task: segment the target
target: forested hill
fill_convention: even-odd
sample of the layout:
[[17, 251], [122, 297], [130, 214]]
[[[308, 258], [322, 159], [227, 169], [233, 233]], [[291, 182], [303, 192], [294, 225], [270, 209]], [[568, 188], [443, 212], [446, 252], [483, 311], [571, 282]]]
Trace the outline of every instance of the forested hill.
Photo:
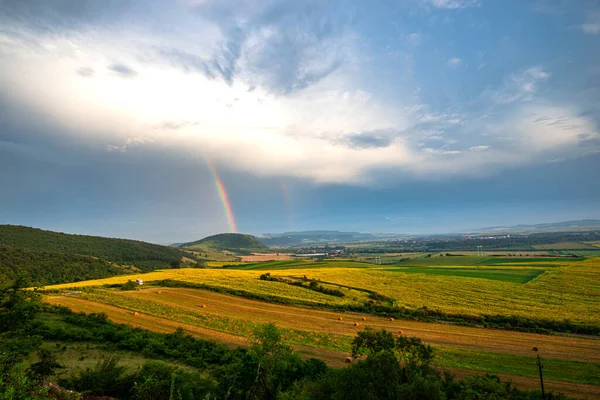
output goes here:
[[0, 283], [10, 281], [22, 275], [33, 284], [47, 284], [105, 277], [130, 271], [132, 266], [144, 271], [171, 267], [171, 264], [179, 262], [185, 254], [179, 249], [132, 240], [65, 234], [28, 227], [8, 225], [0, 225]]
[[181, 244], [178, 246], [181, 247], [196, 249], [209, 248], [219, 250], [226, 250], [238, 253], [258, 252], [268, 250], [268, 247], [259, 241], [256, 237], [247, 234], [229, 233], [223, 233], [221, 234], [213, 235], [197, 241]]

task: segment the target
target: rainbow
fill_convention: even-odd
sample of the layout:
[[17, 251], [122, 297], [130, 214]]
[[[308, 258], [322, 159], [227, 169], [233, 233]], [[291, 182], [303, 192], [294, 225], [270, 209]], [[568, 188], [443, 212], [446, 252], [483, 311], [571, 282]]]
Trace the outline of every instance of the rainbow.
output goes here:
[[230, 232], [234, 233], [238, 233], [238, 231], [233, 212], [231, 204], [226, 190], [222, 180], [213, 164], [207, 159], [204, 159], [212, 175], [218, 194], [220, 200], [223, 206], [226, 216]]

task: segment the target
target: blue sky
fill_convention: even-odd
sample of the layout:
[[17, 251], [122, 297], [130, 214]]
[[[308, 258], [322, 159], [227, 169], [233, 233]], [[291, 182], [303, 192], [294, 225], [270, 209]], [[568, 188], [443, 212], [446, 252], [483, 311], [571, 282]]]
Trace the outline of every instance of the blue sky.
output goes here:
[[177, 1], [0, 0], [0, 188], [0, 223], [22, 224], [69, 232], [134, 238], [163, 243], [188, 240], [228, 230], [227, 216], [207, 163], [213, 163], [225, 186], [240, 231], [254, 233], [312, 229], [335, 229], [377, 232], [428, 233], [461, 231], [479, 227], [600, 217], [600, 155], [600, 4], [593, 0], [536, 1], [474, 0], [326, 1], [181, 0]]

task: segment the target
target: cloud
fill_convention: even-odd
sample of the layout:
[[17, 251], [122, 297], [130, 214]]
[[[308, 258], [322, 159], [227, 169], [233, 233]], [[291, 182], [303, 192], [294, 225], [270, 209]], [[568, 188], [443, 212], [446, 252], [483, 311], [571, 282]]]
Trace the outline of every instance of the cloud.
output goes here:
[[253, 4], [237, 0], [212, 1], [208, 0], [197, 5], [196, 10], [219, 27], [222, 36], [210, 57], [204, 58], [179, 50], [169, 50], [164, 52], [167, 56], [171, 56], [185, 68], [200, 70], [211, 78], [218, 78], [231, 85], [237, 80], [251, 86], [260, 85], [274, 93], [285, 94], [300, 90], [318, 82], [336, 71], [350, 60], [349, 49], [352, 45], [352, 36], [348, 34], [349, 18], [344, 16], [351, 12], [337, 13], [338, 2], [309, 1], [302, 3], [290, 0], [266, 2], [260, 7]]
[[[122, 17], [109, 18], [110, 30], [94, 22], [75, 33], [56, 28], [51, 36], [23, 30], [22, 34], [37, 44], [41, 50], [16, 52], [1, 58], [0, 93], [11, 93], [14, 104], [26, 104], [62, 127], [59, 133], [39, 133], [63, 137], [84, 148], [98, 149], [103, 156], [128, 158], [146, 151], [163, 152], [194, 167], [208, 157], [221, 167], [262, 177], [291, 177], [312, 182], [370, 184], [378, 180], [383, 170], [391, 177], [417, 177], [421, 179], [491, 173], [507, 167], [585, 153], [579, 142], [595, 143], [597, 129], [592, 117], [580, 115], [578, 106], [543, 101], [543, 86], [551, 74], [538, 65], [511, 73], [468, 104], [453, 102], [444, 92], [447, 87], [436, 88], [434, 101], [425, 83], [412, 78], [406, 83], [397, 79], [398, 72], [365, 50], [347, 9], [335, 10], [335, 2], [272, 1], [260, 6], [249, 1], [208, 1], [198, 4], [178, 2], [172, 13], [142, 14], [160, 26], [181, 26], [158, 36], [142, 25], [133, 27], [118, 22]], [[94, 72], [94, 79], [79, 79], [73, 72], [81, 74], [82, 66]], [[465, 64], [455, 56], [447, 61], [450, 68]], [[92, 17], [63, 17], [70, 20], [87, 21]], [[115, 74], [136, 79], [113, 79]], [[425, 87], [420, 94], [414, 87]], [[458, 5], [448, 1], [445, 7]]]
[[456, 57], [451, 57], [453, 58], [448, 59], [447, 63], [446, 63], [448, 66], [453, 68], [457, 67], [462, 64], [462, 60], [460, 58]]
[[189, 127], [198, 125], [201, 122], [195, 121], [167, 121], [157, 127], [163, 129], [176, 130], [183, 129]]
[[112, 64], [107, 68], [116, 74], [124, 78], [132, 78], [137, 76], [137, 72], [135, 71], [131, 68], [126, 65], [122, 64]]
[[393, 137], [391, 132], [387, 132], [365, 132], [357, 134], [349, 134], [344, 136], [340, 142], [352, 148], [359, 149], [376, 148], [380, 148], [387, 147], [391, 145], [393, 141]]
[[136, 147], [146, 144], [154, 142], [154, 140], [150, 138], [142, 137], [137, 137], [133, 138], [127, 138], [122, 144], [118, 145], [106, 145], [105, 147], [107, 152], [118, 152], [125, 153], [129, 148]]
[[502, 86], [494, 89], [488, 89], [484, 92], [484, 96], [489, 98], [498, 103], [504, 104], [531, 100], [539, 89], [540, 85], [547, 81], [552, 75], [540, 66], [534, 66], [515, 73], [511, 74], [505, 78]]
[[407, 36], [407, 38], [408, 42], [412, 45], [417, 46], [421, 43], [421, 35], [418, 33], [412, 33]]
[[481, 4], [480, 0], [429, 0], [430, 4], [437, 8], [450, 9], [457, 9], [475, 7], [479, 7]]
[[85, 67], [81, 67], [76, 70], [76, 73], [83, 77], [90, 77], [94, 76], [95, 73], [93, 69], [91, 68]]
[[488, 145], [480, 145], [476, 146], [473, 146], [469, 147], [469, 151], [484, 151], [490, 148], [490, 146]]
[[580, 28], [584, 33], [591, 34], [600, 34], [600, 12], [591, 12], [587, 15], [585, 23], [581, 24]]

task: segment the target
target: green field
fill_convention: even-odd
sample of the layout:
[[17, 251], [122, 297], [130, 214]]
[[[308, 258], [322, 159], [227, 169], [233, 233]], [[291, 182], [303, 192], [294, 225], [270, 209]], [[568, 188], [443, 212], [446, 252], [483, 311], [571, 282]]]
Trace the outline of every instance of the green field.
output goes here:
[[[490, 373], [534, 377], [538, 377], [539, 373], [534, 356], [514, 355], [462, 349], [442, 347], [437, 354], [436, 363], [442, 367], [459, 368]], [[600, 364], [594, 363], [573, 361], [545, 358], [543, 362], [544, 366], [544, 378], [552, 380], [563, 380], [576, 383], [583, 383], [595, 385], [600, 385]]]
[[595, 246], [585, 243], [575, 242], [562, 242], [560, 243], [547, 244], [537, 245], [533, 245], [534, 248], [538, 250], [561, 250], [582, 249], [589, 249]]
[[462, 266], [491, 265], [517, 263], [525, 263], [529, 264], [540, 263], [551, 263], [566, 264], [575, 261], [581, 261], [585, 258], [550, 257], [504, 257], [482, 256], [463, 255], [457, 256], [446, 256], [434, 255], [430, 257], [423, 257], [406, 260], [397, 264], [400, 266], [404, 265], [409, 266]]
[[402, 267], [386, 269], [386, 271], [393, 272], [423, 274], [428, 274], [465, 277], [470, 278], [478, 278], [503, 281], [522, 284], [530, 281], [546, 271], [543, 269], [519, 269], [513, 268], [509, 269], [467, 268], [435, 268], [431, 267], [427, 268]]

